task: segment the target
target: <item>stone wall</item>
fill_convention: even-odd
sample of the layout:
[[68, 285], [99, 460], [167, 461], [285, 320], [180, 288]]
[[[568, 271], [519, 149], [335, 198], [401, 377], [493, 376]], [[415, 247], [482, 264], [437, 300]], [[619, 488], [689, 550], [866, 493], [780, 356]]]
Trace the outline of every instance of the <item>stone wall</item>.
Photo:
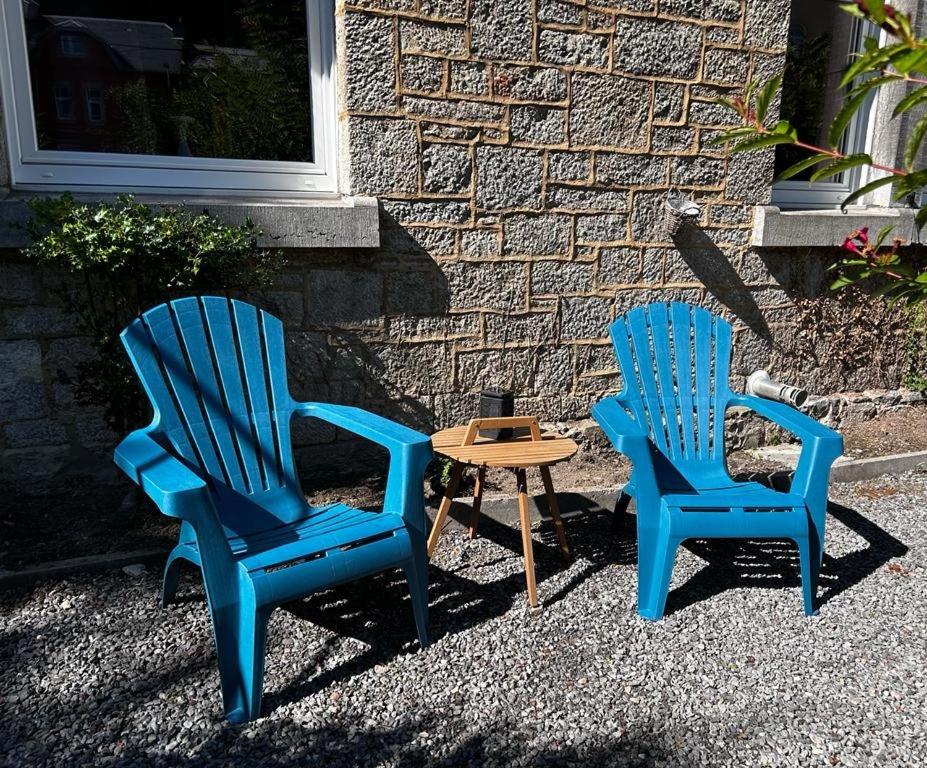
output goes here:
[[[363, 405], [427, 429], [472, 416], [480, 387], [510, 386], [519, 392], [519, 409], [552, 421], [583, 419], [595, 400], [621, 386], [605, 331], [611, 318], [638, 304], [657, 299], [684, 299], [722, 313], [735, 323], [735, 386], [759, 366], [820, 393], [898, 387], [903, 372], [904, 326], [897, 314], [857, 298], [823, 298], [829, 251], [756, 251], [749, 247], [753, 205], [769, 201], [772, 154], [728, 157], [707, 142], [730, 117], [712, 99], [782, 66], [789, 0], [357, 0], [338, 7], [341, 121], [346, 191], [380, 200], [380, 249], [294, 251], [275, 289], [255, 299], [281, 313], [287, 326], [292, 387], [295, 396]], [[54, 294], [62, 276], [35, 270], [8, 253], [0, 257], [0, 480], [27, 493], [110, 481], [113, 436], [97, 414], [73, 401], [73, 367], [88, 351]], [[662, 202], [671, 187], [683, 191], [703, 207], [698, 225], [671, 239], [663, 230]], [[330, 462], [340, 435], [319, 425], [302, 425], [296, 435], [300, 462], [307, 469]]]

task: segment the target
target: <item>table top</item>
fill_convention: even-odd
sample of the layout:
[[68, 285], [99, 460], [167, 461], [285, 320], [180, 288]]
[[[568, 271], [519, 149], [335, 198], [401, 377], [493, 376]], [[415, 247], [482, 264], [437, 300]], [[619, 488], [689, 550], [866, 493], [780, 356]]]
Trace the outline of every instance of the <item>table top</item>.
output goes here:
[[570, 458], [577, 452], [578, 446], [573, 440], [544, 434], [540, 441], [532, 440], [531, 435], [517, 436], [508, 440], [499, 441], [478, 435], [473, 445], [461, 446], [469, 425], [460, 425], [436, 432], [431, 437], [434, 452], [464, 464], [479, 466], [513, 468], [536, 466], [548, 466]]

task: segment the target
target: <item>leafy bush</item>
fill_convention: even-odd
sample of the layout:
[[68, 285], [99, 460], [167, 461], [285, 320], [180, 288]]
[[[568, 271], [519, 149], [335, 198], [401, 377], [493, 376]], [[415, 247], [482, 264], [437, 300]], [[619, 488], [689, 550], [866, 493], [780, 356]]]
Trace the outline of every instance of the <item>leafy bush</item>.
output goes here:
[[59, 267], [75, 277], [59, 289], [66, 309], [76, 317], [82, 332], [90, 338], [98, 355], [78, 366], [76, 388], [78, 402], [102, 407], [109, 425], [121, 434], [145, 422], [146, 408], [134, 374], [117, 336], [124, 327], [143, 311], [168, 299], [211, 291], [248, 290], [267, 285], [283, 264], [280, 253], [257, 248], [257, 238], [261, 233], [250, 220], [239, 226], [227, 226], [205, 213], [196, 213], [177, 207], [154, 207], [136, 202], [132, 196], [123, 196], [112, 202], [81, 203], [68, 196], [45, 198], [32, 201], [33, 218], [27, 227], [33, 243], [23, 251], [25, 256], [38, 264]]

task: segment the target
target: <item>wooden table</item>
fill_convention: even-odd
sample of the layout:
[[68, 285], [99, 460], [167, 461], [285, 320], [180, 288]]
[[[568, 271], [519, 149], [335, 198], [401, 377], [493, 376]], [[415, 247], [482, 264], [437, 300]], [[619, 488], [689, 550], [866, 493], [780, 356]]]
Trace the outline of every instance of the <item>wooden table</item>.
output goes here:
[[[544, 484], [549, 511], [554, 523], [562, 555], [569, 560], [570, 553], [551, 478], [549, 467], [574, 455], [579, 447], [571, 439], [542, 435], [536, 417], [505, 417], [499, 418], [472, 419], [468, 424], [442, 430], [431, 436], [432, 444], [435, 452], [452, 460], [453, 466], [451, 477], [438, 511], [428, 541], [428, 556], [433, 554], [466, 466], [477, 467], [477, 476], [468, 533], [471, 539], [476, 535], [487, 466], [514, 469], [517, 481], [518, 504], [529, 602], [532, 607], [537, 607], [537, 594], [528, 502], [526, 472], [527, 467], [538, 467]], [[497, 440], [479, 435], [480, 431], [492, 430], [501, 428], [528, 428], [529, 434], [505, 440]]]

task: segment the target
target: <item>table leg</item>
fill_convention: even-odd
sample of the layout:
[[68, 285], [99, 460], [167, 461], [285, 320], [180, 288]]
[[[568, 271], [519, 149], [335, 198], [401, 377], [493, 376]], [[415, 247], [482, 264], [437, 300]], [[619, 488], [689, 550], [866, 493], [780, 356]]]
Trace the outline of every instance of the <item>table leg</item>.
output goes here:
[[526, 473], [524, 468], [518, 468], [516, 472], [518, 491], [518, 501], [524, 556], [525, 570], [529, 603], [533, 608], [538, 605], [533, 554], [533, 545], [531, 536], [530, 521], [527, 492]]
[[446, 489], [433, 524], [431, 532], [428, 539], [427, 548], [427, 553], [430, 558], [433, 553], [450, 509], [464, 469], [463, 465], [455, 462], [452, 471], [451, 479]]
[[549, 512], [552, 518], [559, 543], [562, 555], [564, 559], [569, 560], [571, 556], [570, 550], [567, 542], [563, 523], [553, 486], [549, 467], [543, 466], [539, 468], [545, 488]]
[[478, 524], [480, 513], [482, 496], [485, 479], [485, 467], [481, 465], [478, 469], [476, 482], [474, 492], [473, 502], [469, 526], [469, 537], [471, 540], [476, 537]]

